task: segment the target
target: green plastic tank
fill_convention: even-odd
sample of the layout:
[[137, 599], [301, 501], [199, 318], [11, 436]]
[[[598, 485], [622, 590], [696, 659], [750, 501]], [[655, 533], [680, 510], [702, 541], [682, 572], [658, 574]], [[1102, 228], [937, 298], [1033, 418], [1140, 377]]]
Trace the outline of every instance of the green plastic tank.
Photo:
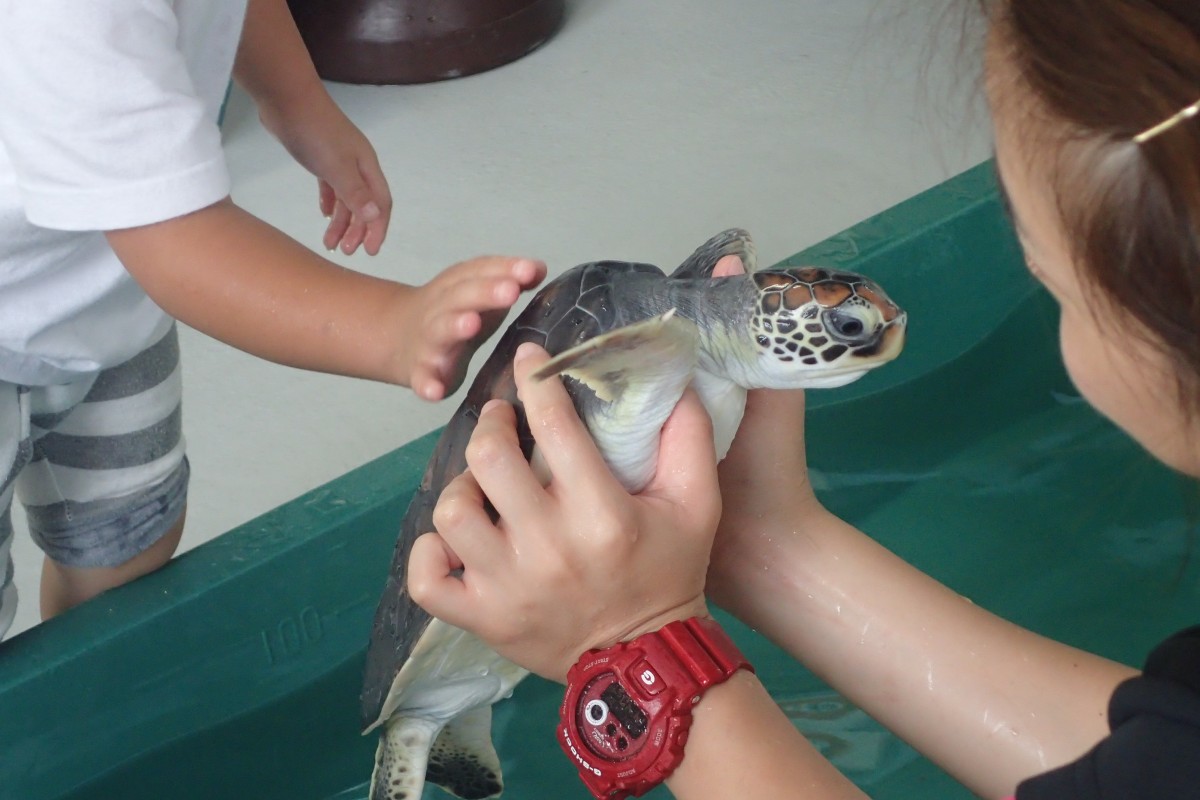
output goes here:
[[[1200, 601], [1200, 565], [1193, 556], [1196, 500], [1190, 484], [1160, 466], [1082, 403], [1063, 372], [1056, 348], [1055, 308], [1027, 275], [997, 196], [991, 164], [984, 164], [786, 260], [844, 266], [876, 277], [910, 314], [909, 344], [900, 360], [846, 388], [810, 394], [810, 461], [818, 490], [830, 508], [975, 602], [1041, 632], [1136, 666], [1153, 643], [1194, 620]], [[436, 439], [431, 433], [182, 555], [161, 571], [0, 644], [0, 799], [5, 800], [184, 800], [218, 798], [363, 800], [376, 738], [359, 736], [357, 699], [365, 644], [402, 513]], [[874, 798], [942, 800], [972, 795], [752, 631], [730, 625], [774, 696], [803, 731]], [[510, 800], [588, 798], [552, 737], [560, 688], [534, 677], [496, 708], [495, 731]], [[430, 786], [425, 798], [447, 797]]]

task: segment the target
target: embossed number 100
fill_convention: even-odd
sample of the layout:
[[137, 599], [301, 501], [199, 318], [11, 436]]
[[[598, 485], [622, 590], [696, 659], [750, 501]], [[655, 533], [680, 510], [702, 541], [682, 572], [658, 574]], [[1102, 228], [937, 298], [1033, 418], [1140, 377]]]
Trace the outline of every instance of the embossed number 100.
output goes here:
[[306, 607], [295, 618], [287, 617], [277, 624], [274, 629], [262, 629], [261, 636], [269, 665], [273, 666], [284, 660], [296, 657], [307, 647], [319, 642], [323, 634], [321, 619], [317, 611], [311, 607]]

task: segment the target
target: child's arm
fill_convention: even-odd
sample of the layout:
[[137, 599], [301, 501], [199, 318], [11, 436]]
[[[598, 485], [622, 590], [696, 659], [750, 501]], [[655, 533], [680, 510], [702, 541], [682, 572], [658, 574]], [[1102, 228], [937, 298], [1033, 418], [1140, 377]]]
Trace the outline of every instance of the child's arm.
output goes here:
[[452, 392], [462, 380], [470, 354], [481, 340], [494, 331], [522, 290], [538, 284], [545, 275], [545, 264], [525, 259], [498, 257], [478, 258], [449, 268], [423, 286], [413, 287], [349, 271], [323, 258], [226, 200], [202, 210], [156, 224], [108, 232], [108, 241], [129, 272], [165, 311], [186, 324], [249, 353], [287, 365], [411, 386], [419, 396], [434, 401]]
[[234, 71], [234, 78], [254, 99], [264, 126], [284, 145], [292, 156], [319, 179], [319, 208], [331, 220], [322, 241], [330, 251], [338, 246], [349, 255], [361, 244], [372, 255], [377, 253], [387, 231], [393, 201], [372, 145], [335, 104], [319, 78], [284, 0], [250, 0]]

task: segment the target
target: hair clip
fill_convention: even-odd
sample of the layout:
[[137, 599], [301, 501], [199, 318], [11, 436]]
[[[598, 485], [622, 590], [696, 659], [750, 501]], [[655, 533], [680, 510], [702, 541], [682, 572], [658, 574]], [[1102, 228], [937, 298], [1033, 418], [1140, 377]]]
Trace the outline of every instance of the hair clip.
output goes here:
[[1200, 100], [1184, 108], [1176, 114], [1133, 137], [1133, 143], [1142, 144], [1149, 140], [1174, 127], [1181, 122], [1196, 116], [1200, 113]]

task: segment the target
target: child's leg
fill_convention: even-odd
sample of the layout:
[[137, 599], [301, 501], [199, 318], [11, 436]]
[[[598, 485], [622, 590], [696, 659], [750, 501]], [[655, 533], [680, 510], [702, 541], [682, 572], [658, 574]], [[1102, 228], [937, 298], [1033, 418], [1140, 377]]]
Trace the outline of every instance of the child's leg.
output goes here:
[[0, 382], [0, 640], [7, 633], [13, 621], [17, 605], [17, 594], [13, 579], [13, 561], [11, 555], [13, 532], [11, 520], [11, 507], [16, 477], [29, 459], [31, 448], [28, 409], [28, 391], [22, 387]]
[[154, 544], [128, 561], [116, 567], [97, 567], [87, 568], [63, 566], [48, 557], [44, 559], [40, 589], [40, 607], [42, 619], [48, 619], [85, 601], [108, 589], [121, 585], [157, 569], [166, 563], [177, 549], [184, 526], [184, 516], [182, 513], [174, 525]]
[[13, 537], [13, 530], [11, 522], [11, 489], [5, 492], [6, 497], [0, 497], [0, 502], [8, 503], [0, 514], [0, 640], [2, 640], [13, 623], [17, 606], [17, 594], [14, 582], [14, 568], [11, 552]]
[[101, 373], [80, 399], [79, 387], [49, 387], [34, 392], [32, 407], [33, 460], [18, 479], [18, 495], [26, 507], [31, 535], [48, 557], [43, 572], [42, 601], [43, 617], [51, 616], [108, 589], [161, 566], [174, 553], [182, 529], [188, 474], [181, 431], [181, 383], [175, 329], [130, 361]]

